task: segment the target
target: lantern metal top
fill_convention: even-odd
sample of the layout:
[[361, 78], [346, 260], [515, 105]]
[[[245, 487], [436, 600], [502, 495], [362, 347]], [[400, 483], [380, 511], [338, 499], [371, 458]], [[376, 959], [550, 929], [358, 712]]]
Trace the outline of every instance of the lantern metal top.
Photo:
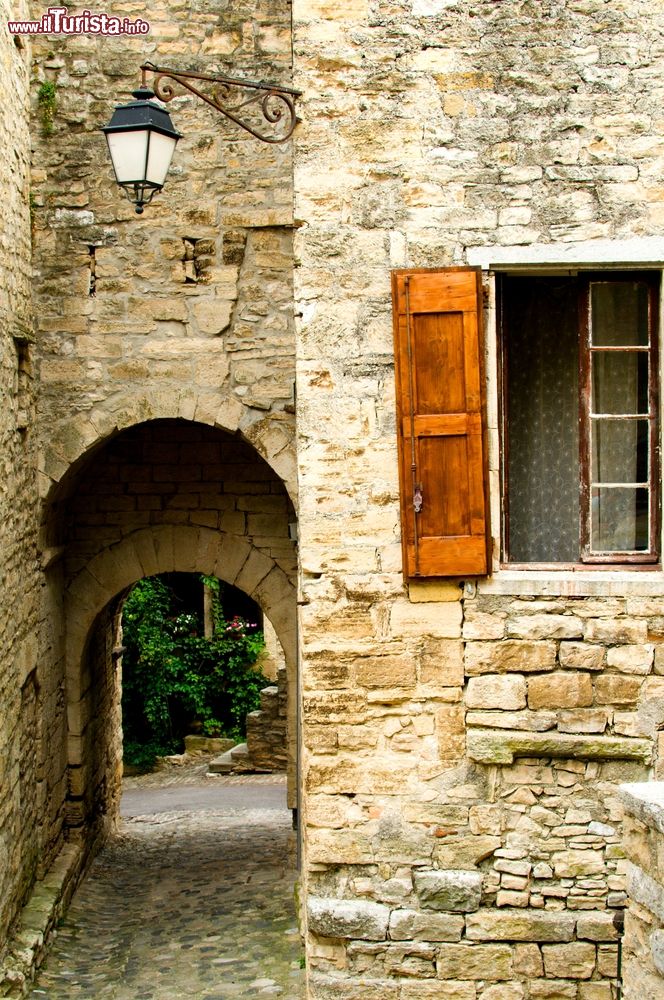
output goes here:
[[132, 95], [136, 100], [116, 106], [109, 124], [100, 129], [106, 134], [114, 132], [150, 129], [170, 137], [179, 139], [182, 135], [174, 128], [168, 111], [152, 101], [156, 96], [153, 90], [144, 85], [135, 90]]

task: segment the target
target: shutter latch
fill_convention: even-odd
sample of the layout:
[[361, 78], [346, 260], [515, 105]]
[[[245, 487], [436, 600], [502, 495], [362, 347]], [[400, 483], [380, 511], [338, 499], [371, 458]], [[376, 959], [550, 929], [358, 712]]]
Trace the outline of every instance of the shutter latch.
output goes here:
[[413, 502], [413, 508], [415, 513], [418, 514], [422, 511], [423, 501], [422, 483], [416, 483], [414, 487]]

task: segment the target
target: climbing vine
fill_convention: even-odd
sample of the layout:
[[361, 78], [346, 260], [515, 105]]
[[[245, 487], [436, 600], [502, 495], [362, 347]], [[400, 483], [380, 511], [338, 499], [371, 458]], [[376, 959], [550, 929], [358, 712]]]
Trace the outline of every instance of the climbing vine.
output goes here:
[[159, 577], [141, 580], [127, 597], [123, 611], [123, 693], [122, 700], [125, 759], [131, 763], [148, 763], [155, 755], [181, 751], [184, 734], [198, 730], [210, 736], [226, 736], [240, 740], [246, 733], [246, 715], [258, 707], [260, 690], [270, 682], [254, 665], [264, 645], [263, 636], [256, 624], [236, 616], [229, 621], [224, 615], [220, 594], [221, 582], [213, 577], [200, 578], [212, 591], [214, 628], [211, 638], [205, 638], [202, 615], [188, 610], [178, 610], [178, 600], [172, 589]]
[[43, 136], [49, 136], [53, 130], [53, 124], [56, 108], [56, 86], [54, 82], [50, 81], [44, 81], [39, 86], [37, 98], [39, 114], [41, 122]]

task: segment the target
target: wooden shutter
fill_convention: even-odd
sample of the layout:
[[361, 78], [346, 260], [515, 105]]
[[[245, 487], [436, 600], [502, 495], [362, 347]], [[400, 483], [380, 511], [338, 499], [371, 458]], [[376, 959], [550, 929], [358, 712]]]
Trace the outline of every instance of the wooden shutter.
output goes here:
[[443, 270], [401, 270], [392, 272], [403, 553], [406, 577], [483, 576], [488, 572], [487, 507], [485, 498], [482, 411], [482, 384], [480, 364], [481, 276], [476, 269], [455, 268]]

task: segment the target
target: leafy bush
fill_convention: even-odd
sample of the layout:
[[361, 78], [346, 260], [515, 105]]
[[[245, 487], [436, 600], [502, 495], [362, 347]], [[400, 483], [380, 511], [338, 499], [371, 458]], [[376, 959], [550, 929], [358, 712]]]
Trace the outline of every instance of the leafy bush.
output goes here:
[[158, 577], [141, 580], [126, 599], [123, 611], [123, 692], [122, 703], [126, 761], [144, 766], [147, 756], [181, 751], [183, 735], [196, 729], [210, 736], [225, 736], [239, 740], [246, 734], [246, 715], [258, 707], [260, 692], [269, 682], [254, 665], [264, 645], [263, 635], [256, 626], [237, 616], [230, 621], [225, 620], [220, 599], [220, 582], [214, 577], [200, 578], [213, 592], [214, 633], [210, 639], [203, 637], [203, 623], [200, 615], [187, 611], [177, 614], [175, 593]]

